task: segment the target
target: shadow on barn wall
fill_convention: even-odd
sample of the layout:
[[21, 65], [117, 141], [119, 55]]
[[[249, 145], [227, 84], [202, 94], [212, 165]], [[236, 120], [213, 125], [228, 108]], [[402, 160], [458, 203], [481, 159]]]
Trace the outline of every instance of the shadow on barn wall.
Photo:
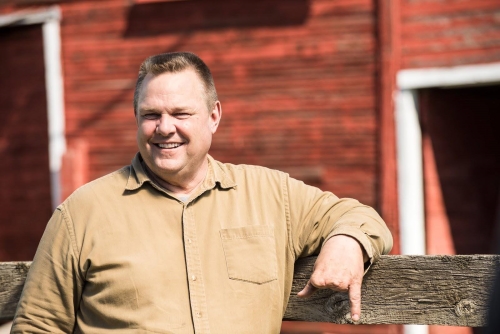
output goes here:
[[264, 27], [272, 27], [302, 25], [306, 20], [309, 14], [310, 6], [309, 0], [291, 0], [269, 1], [264, 0], [248, 1], [237, 1], [217, 0], [208, 2], [203, 0], [185, 1], [180, 1], [137, 4], [131, 7], [128, 17], [128, 24], [124, 37], [136, 37], [193, 30], [206, 30], [227, 28]]

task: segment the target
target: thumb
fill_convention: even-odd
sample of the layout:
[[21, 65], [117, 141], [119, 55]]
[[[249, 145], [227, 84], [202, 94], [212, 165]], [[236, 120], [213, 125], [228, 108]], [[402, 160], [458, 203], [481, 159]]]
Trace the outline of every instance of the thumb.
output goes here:
[[309, 280], [306, 285], [297, 295], [298, 297], [305, 298], [311, 296], [317, 289], [317, 288], [313, 286]]

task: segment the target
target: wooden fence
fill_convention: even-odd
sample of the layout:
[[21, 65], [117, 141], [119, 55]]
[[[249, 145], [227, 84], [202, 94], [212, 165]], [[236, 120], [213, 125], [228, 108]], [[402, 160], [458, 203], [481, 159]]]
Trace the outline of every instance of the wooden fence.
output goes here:
[[[496, 255], [417, 256], [382, 256], [364, 277], [362, 289], [362, 314], [359, 324], [420, 324], [466, 326], [476, 327], [485, 326], [490, 291], [494, 283], [496, 270], [500, 263], [500, 256]], [[351, 323], [349, 312], [349, 303], [347, 294], [324, 290], [317, 291], [311, 298], [299, 299], [296, 294], [306, 283], [312, 271], [315, 257], [297, 260], [293, 284], [289, 303], [283, 319], [318, 322], [329, 322], [341, 324]], [[12, 319], [31, 262], [0, 262], [0, 320]]]

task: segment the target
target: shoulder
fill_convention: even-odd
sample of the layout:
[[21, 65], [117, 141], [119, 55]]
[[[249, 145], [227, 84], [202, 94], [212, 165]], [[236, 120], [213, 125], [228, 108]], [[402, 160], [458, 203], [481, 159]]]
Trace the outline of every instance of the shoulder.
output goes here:
[[253, 165], [239, 164], [237, 165], [229, 163], [224, 163], [216, 161], [217, 167], [221, 170], [223, 174], [235, 181], [236, 184], [243, 182], [241, 181], [254, 182], [276, 182], [281, 183], [284, 179], [288, 178], [288, 174], [281, 171], [261, 166]]
[[76, 202], [79, 205], [89, 204], [113, 197], [121, 196], [123, 194], [133, 167], [129, 166], [125, 166], [120, 169], [96, 179], [80, 187], [71, 194], [61, 205], [61, 207], [66, 207], [74, 205]]

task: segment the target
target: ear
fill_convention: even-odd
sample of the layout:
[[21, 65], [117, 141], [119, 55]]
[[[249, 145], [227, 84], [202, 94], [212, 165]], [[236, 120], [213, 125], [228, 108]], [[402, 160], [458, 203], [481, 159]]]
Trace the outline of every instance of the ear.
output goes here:
[[220, 101], [216, 101], [213, 108], [210, 113], [209, 117], [210, 127], [213, 135], [216, 131], [220, 122], [222, 114], [222, 109]]

